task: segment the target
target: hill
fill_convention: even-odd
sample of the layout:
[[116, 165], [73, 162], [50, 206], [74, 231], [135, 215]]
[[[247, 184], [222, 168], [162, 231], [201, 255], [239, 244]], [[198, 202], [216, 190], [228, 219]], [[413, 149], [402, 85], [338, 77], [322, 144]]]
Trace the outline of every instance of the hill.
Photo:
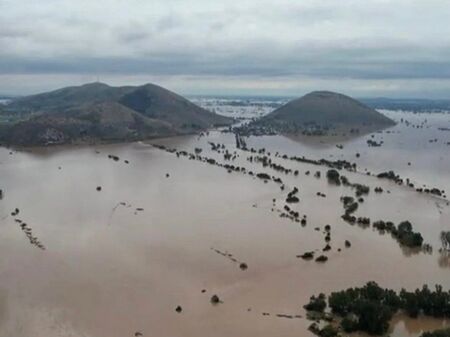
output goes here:
[[259, 121], [262, 123], [285, 124], [295, 125], [299, 126], [304, 125], [317, 125], [323, 127], [351, 127], [370, 126], [381, 127], [393, 125], [393, 121], [377, 111], [350, 97], [337, 93], [325, 91], [314, 91], [298, 99], [291, 101], [265, 116]]
[[201, 108], [182, 97], [161, 87], [151, 84], [135, 87], [131, 86], [119, 87], [112, 87], [102, 83], [93, 83], [80, 86], [69, 87], [46, 93], [24, 97], [15, 100], [4, 108], [8, 114], [20, 116], [22, 120], [7, 128], [2, 128], [0, 134], [1, 141], [10, 145], [23, 145], [21, 146], [78, 143], [93, 143], [105, 141], [130, 141], [150, 138], [193, 133], [215, 126], [231, 124], [232, 120], [226, 117], [215, 114]]

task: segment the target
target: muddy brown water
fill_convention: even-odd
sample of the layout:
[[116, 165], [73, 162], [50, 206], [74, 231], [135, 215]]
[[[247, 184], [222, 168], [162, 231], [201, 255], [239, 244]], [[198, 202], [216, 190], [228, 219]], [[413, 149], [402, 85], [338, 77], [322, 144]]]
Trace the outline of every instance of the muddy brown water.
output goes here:
[[[358, 173], [344, 173], [351, 181], [364, 183], [372, 187], [380, 186], [391, 193], [374, 194], [373, 190], [357, 210], [357, 215], [397, 222], [408, 219], [434, 248], [433, 254], [415, 253], [402, 248], [388, 235], [348, 224], [341, 220], [342, 208], [339, 197], [354, 194], [346, 187], [330, 186], [324, 178], [327, 168], [272, 158], [276, 162], [300, 171], [298, 177], [283, 174], [247, 161], [248, 153], [236, 150], [233, 136], [214, 131], [205, 137], [192, 136], [158, 140], [160, 144], [193, 152], [195, 147], [203, 148], [202, 155], [223, 160], [222, 154], [211, 151], [208, 142], [221, 142], [240, 156], [233, 162], [258, 172], [267, 172], [282, 178], [288, 188], [281, 192], [279, 185], [185, 158], [181, 158], [143, 143], [81, 147], [36, 149], [10, 154], [10, 149], [0, 148], [0, 186], [5, 194], [0, 206], [0, 337], [108, 336], [113, 337], [132, 336], [139, 331], [145, 336], [218, 336], [311, 336], [303, 307], [310, 295], [360, 285], [372, 279], [387, 287], [412, 289], [425, 283], [431, 286], [438, 283], [450, 289], [450, 260], [439, 252], [439, 231], [450, 230], [450, 208], [446, 201]], [[367, 136], [351, 140], [340, 150], [333, 146], [313, 146], [282, 137], [253, 137], [247, 140], [248, 145], [276, 152], [330, 159], [342, 158], [357, 162], [362, 172], [366, 169], [376, 172], [392, 169], [416, 181], [443, 188], [450, 194], [450, 147], [444, 145], [450, 133], [438, 133], [434, 127], [418, 130], [397, 125], [391, 133], [376, 134], [375, 139], [385, 139], [381, 148], [367, 148]], [[417, 336], [423, 331], [445, 326], [446, 322], [430, 319], [412, 320], [399, 316], [392, 323], [392, 336]], [[307, 227], [278, 216], [287, 194], [294, 185], [299, 188], [300, 203], [292, 205], [293, 209], [307, 215]], [[313, 229], [331, 224], [331, 251], [326, 253], [330, 260], [323, 264], [295, 258], [306, 251], [321, 250], [325, 245], [323, 232]], [[31, 244], [15, 219], [23, 220], [47, 249], [41, 250]], [[429, 118], [431, 125], [446, 125], [449, 115], [419, 117], [407, 115], [411, 118]], [[236, 263], [212, 250], [217, 248], [249, 266], [244, 272]], [[306, 170], [323, 172], [321, 180], [304, 174]], [[216, 293], [224, 303], [212, 305], [209, 298]], [[431, 144], [427, 139], [436, 134], [440, 142]], [[276, 316], [280, 314], [303, 316], [291, 319]], [[16, 207], [21, 211], [16, 217], [9, 215]], [[120, 161], [109, 159], [108, 154], [119, 155]], [[344, 247], [345, 239], [353, 243], [349, 249]], [[316, 192], [326, 193], [326, 198], [317, 197]], [[183, 308], [180, 314], [174, 310], [179, 304]], [[275, 211], [272, 211], [272, 198], [276, 198]], [[355, 151], [362, 153], [360, 158], [354, 158]]]

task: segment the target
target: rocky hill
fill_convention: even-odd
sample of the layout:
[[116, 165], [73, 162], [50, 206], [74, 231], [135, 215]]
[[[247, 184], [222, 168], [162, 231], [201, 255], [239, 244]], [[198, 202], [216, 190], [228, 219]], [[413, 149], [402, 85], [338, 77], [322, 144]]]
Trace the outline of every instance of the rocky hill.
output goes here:
[[93, 83], [75, 87], [69, 87], [46, 93], [20, 98], [15, 100], [4, 108], [8, 114], [21, 116], [21, 120], [7, 128], [0, 128], [0, 140], [9, 145], [19, 145], [23, 146], [38, 145], [80, 143], [92, 143], [108, 141], [130, 141], [150, 138], [193, 133], [215, 126], [232, 124], [232, 120], [226, 117], [215, 114], [201, 108], [182, 97], [161, 87], [151, 84], [135, 87], [131, 86], [119, 87], [112, 87], [102, 83]]
[[348, 127], [373, 126], [387, 126], [395, 124], [392, 120], [377, 111], [350, 97], [337, 93], [325, 91], [314, 91], [300, 98], [289, 102], [261, 119], [260, 123], [266, 123], [298, 125], [318, 125], [324, 127], [337, 127], [341, 126]]

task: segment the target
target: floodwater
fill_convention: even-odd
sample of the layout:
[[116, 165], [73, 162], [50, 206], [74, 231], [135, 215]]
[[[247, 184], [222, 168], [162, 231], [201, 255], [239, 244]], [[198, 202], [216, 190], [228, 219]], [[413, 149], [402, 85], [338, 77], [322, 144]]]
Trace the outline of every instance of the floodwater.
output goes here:
[[[438, 252], [440, 230], [450, 230], [450, 208], [447, 201], [365, 175], [365, 170], [377, 173], [391, 169], [413, 182], [443, 189], [450, 196], [450, 132], [437, 130], [437, 126], [450, 127], [450, 114], [415, 115], [407, 113], [389, 112], [396, 119], [404, 118], [419, 123], [427, 119], [427, 127], [419, 129], [400, 124], [383, 133], [375, 133], [373, 139], [385, 141], [382, 147], [367, 147], [368, 135], [343, 142], [343, 150], [331, 143], [295, 141], [282, 136], [247, 138], [248, 147], [267, 148], [273, 161], [301, 172], [298, 176], [286, 175], [246, 160], [252, 154], [235, 149], [234, 135], [212, 131], [205, 137], [188, 136], [141, 143], [81, 147], [36, 149], [16, 152], [0, 148], [0, 186], [5, 196], [0, 203], [0, 337], [135, 336], [138, 331], [145, 336], [220, 337], [311, 336], [303, 307], [310, 295], [361, 285], [372, 279], [385, 287], [414, 289], [424, 284], [450, 286], [450, 258]], [[329, 185], [325, 179], [326, 167], [284, 160], [273, 155], [277, 152], [314, 158], [345, 159], [358, 163], [359, 173], [343, 172], [352, 181], [369, 185], [372, 190], [356, 212], [356, 216], [368, 216], [373, 220], [411, 221], [414, 227], [434, 249], [431, 254], [407, 251], [388, 235], [382, 235], [371, 229], [345, 223], [340, 217], [343, 212], [339, 197], [355, 193], [347, 187]], [[222, 143], [238, 156], [231, 164], [281, 177], [287, 187], [283, 192], [275, 182], [268, 182], [237, 172], [229, 173], [223, 168], [163, 151], [150, 145], [156, 143], [194, 153], [194, 148], [202, 148], [201, 155], [225, 162], [223, 155], [211, 150], [208, 142]], [[409, 337], [443, 326], [443, 321], [427, 319], [412, 320], [400, 317], [393, 321], [392, 336]], [[287, 194], [295, 186], [299, 188], [300, 203], [291, 205], [293, 209], [308, 216], [306, 227], [278, 215]], [[325, 253], [330, 259], [324, 264], [299, 259], [295, 256], [312, 250], [320, 251], [325, 246], [323, 228], [327, 224], [331, 225], [331, 251]], [[46, 249], [42, 250], [31, 244], [16, 219], [23, 221]], [[223, 302], [214, 306], [209, 300], [216, 293]], [[375, 186], [383, 186], [384, 193], [376, 194], [372, 191]], [[231, 254], [235, 262], [214, 250]], [[322, 179], [314, 178], [314, 171], [321, 171]], [[239, 268], [241, 261], [248, 265], [247, 271]], [[119, 161], [108, 158], [109, 154], [119, 156]], [[352, 243], [350, 248], [343, 247], [346, 239]], [[302, 316], [290, 319], [276, 315]], [[183, 307], [181, 314], [174, 311], [177, 306]], [[317, 192], [326, 193], [326, 198], [316, 196]], [[16, 216], [10, 215], [16, 208], [20, 210]]]

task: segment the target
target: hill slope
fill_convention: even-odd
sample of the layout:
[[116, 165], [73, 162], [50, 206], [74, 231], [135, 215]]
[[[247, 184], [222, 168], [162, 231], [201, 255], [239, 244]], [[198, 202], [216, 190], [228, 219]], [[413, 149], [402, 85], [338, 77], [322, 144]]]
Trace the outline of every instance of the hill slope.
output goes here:
[[277, 109], [260, 120], [264, 123], [294, 123], [298, 125], [306, 125], [311, 124], [336, 127], [337, 126], [385, 126], [394, 125], [393, 121], [380, 113], [358, 101], [347, 96], [337, 93], [325, 91], [315, 91], [292, 101]]
[[233, 121], [229, 118], [212, 113], [201, 108], [182, 97], [161, 87], [152, 84], [136, 87], [129, 86], [123, 87], [113, 87], [100, 83], [92, 83], [76, 87], [69, 87], [46, 93], [21, 98], [14, 101], [6, 107], [9, 113], [15, 113], [21, 116], [25, 116], [25, 120], [17, 123], [0, 134], [0, 139], [4, 142], [11, 145], [36, 145], [96, 142], [107, 141], [125, 141], [192, 133], [217, 125], [228, 125]]

